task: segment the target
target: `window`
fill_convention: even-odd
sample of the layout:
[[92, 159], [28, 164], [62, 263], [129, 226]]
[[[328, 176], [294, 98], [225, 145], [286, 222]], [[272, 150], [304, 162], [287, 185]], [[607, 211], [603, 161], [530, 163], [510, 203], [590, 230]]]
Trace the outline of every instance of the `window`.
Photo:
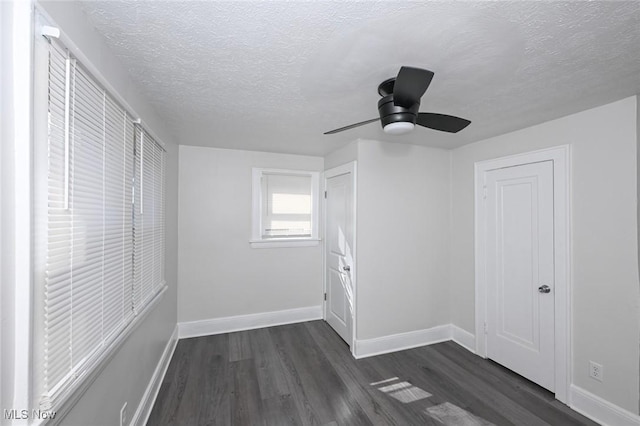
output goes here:
[[164, 215], [165, 193], [164, 177], [165, 173], [165, 151], [148, 133], [138, 126], [135, 135], [135, 159], [133, 239], [134, 244], [133, 249], [133, 310], [138, 313], [158, 292], [165, 285], [164, 270], [165, 235], [164, 229], [165, 225]]
[[314, 245], [318, 243], [318, 197], [319, 173], [315, 172], [253, 168], [253, 225], [251, 242], [253, 247], [266, 247], [300, 245]]
[[36, 335], [35, 378], [40, 394], [40, 409], [57, 408], [106, 357], [114, 349], [115, 345], [164, 286], [164, 195], [165, 151], [92, 76], [57, 40], [49, 40], [47, 70], [47, 132], [45, 137], [36, 138], [35, 181], [35, 234], [37, 251], [35, 259], [35, 307]]

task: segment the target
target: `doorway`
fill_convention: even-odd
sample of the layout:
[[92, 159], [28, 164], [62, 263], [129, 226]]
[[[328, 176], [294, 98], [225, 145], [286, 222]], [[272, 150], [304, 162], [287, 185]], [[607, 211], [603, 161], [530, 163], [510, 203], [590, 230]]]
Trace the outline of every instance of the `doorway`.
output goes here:
[[479, 355], [493, 360], [555, 393], [558, 400], [566, 403], [569, 381], [569, 320], [570, 316], [569, 265], [569, 146], [553, 148], [476, 163], [476, 351]]
[[356, 185], [356, 163], [352, 162], [326, 171], [324, 175], [325, 217], [325, 261], [324, 274], [325, 288], [324, 319], [353, 350], [355, 335], [355, 299], [356, 295], [355, 280], [356, 267], [355, 263]]

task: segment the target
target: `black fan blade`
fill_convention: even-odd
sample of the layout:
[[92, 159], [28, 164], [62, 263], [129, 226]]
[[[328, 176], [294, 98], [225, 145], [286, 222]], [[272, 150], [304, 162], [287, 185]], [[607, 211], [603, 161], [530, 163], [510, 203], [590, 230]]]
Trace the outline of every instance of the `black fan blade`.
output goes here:
[[462, 118], [443, 114], [433, 113], [419, 113], [415, 123], [421, 126], [445, 132], [456, 133], [468, 126], [472, 122]]
[[402, 66], [395, 81], [393, 90], [394, 104], [405, 108], [409, 108], [418, 102], [429, 86], [434, 75], [434, 73], [428, 70]]
[[360, 126], [381, 120], [379, 118], [369, 120], [350, 125], [344, 127], [329, 131], [324, 133], [325, 135], [332, 134], [351, 129]]

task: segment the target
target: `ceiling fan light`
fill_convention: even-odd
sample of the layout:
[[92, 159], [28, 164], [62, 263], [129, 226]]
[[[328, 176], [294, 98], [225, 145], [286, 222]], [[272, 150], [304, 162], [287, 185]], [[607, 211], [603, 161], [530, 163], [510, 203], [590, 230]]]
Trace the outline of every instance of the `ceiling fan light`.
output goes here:
[[405, 122], [399, 121], [401, 122], [393, 122], [388, 124], [383, 127], [384, 132], [388, 134], [395, 135], [400, 135], [410, 133], [415, 127], [414, 123], [410, 122]]

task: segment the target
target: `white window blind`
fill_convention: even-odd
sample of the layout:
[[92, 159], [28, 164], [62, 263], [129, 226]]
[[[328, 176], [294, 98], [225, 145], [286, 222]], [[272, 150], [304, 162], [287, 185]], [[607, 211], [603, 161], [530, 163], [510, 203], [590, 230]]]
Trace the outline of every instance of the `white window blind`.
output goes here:
[[295, 175], [264, 172], [262, 176], [261, 186], [262, 194], [262, 238], [305, 237], [311, 237], [312, 233], [312, 179], [310, 175]]
[[[36, 236], [46, 253], [41, 295], [43, 324], [37, 325], [43, 335], [41, 376], [37, 381], [42, 384], [41, 406], [46, 409], [53, 407], [73, 390], [92, 368], [105, 357], [115, 340], [164, 284], [164, 188], [165, 152], [153, 139], [143, 143], [135, 136], [146, 132], [134, 124], [133, 119], [60, 43], [52, 39], [49, 43], [48, 66], [48, 132], [47, 141], [46, 207], [42, 207], [44, 226], [36, 225], [36, 229], [46, 229]], [[141, 162], [136, 164], [138, 145], [148, 153], [141, 153]]]
[[134, 234], [134, 309], [138, 311], [164, 286], [165, 216], [164, 218], [165, 188], [164, 179], [166, 163], [164, 150], [145, 130], [138, 126], [136, 131], [135, 150], [136, 177], [135, 182], [135, 213], [133, 230]]

